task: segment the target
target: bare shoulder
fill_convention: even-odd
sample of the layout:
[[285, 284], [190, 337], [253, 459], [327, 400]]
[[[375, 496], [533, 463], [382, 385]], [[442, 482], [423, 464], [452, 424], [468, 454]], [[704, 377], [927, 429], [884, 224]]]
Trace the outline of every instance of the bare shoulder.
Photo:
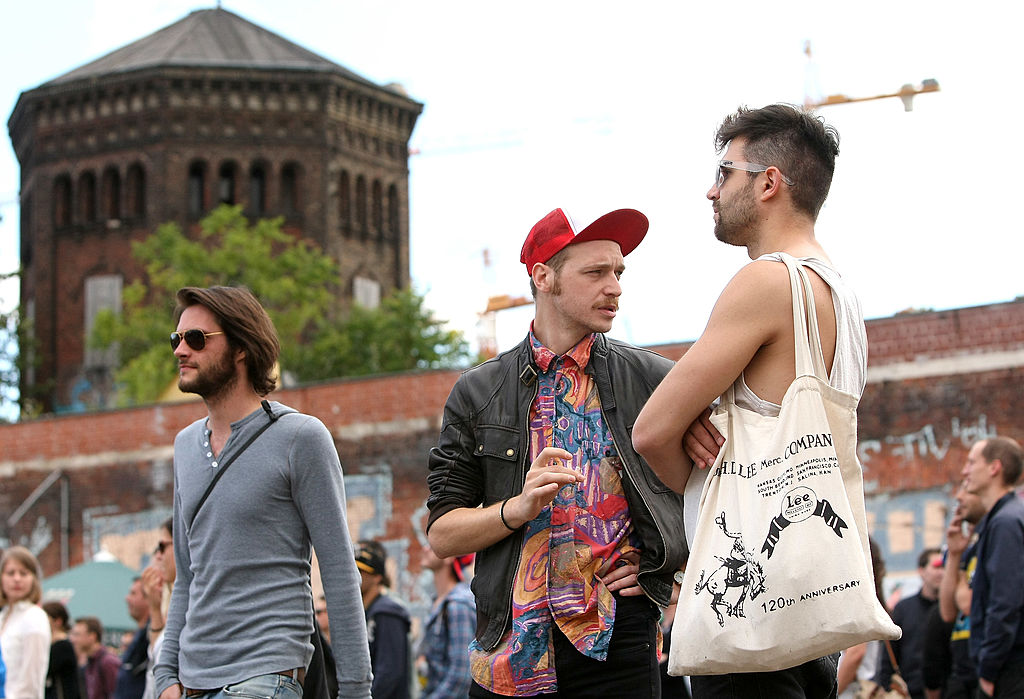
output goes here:
[[791, 304], [791, 288], [787, 268], [782, 263], [766, 260], [755, 260], [739, 270], [729, 282], [723, 291], [718, 304], [734, 312], [752, 313], [762, 317], [776, 311], [785, 311], [788, 315]]

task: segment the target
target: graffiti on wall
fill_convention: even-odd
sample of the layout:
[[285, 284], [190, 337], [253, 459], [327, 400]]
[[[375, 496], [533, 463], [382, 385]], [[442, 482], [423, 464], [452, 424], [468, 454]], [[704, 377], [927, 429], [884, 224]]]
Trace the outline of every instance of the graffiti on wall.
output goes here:
[[962, 423], [959, 417], [953, 417], [950, 422], [949, 437], [939, 440], [934, 424], [928, 424], [915, 431], [898, 435], [888, 435], [881, 439], [860, 440], [858, 447], [858, 455], [862, 464], [866, 466], [871, 462], [872, 458], [887, 450], [904, 461], [908, 461], [918, 458], [929, 458], [940, 461], [945, 457], [953, 443], [957, 442], [966, 449], [976, 441], [996, 436], [996, 426], [989, 424], [985, 414], [980, 414], [974, 422]]

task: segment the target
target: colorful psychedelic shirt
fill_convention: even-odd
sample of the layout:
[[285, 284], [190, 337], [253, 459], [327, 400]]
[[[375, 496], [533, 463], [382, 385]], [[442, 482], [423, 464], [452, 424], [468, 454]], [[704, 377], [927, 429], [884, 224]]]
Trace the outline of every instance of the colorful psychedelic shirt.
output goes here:
[[639, 541], [630, 518], [621, 478], [622, 463], [603, 416], [595, 380], [585, 372], [595, 336], [589, 335], [561, 357], [541, 345], [531, 331], [529, 340], [538, 369], [538, 393], [530, 410], [530, 464], [545, 446], [561, 447], [574, 455], [571, 466], [585, 476], [582, 483], [564, 486], [535, 519], [525, 524], [523, 550], [513, 583], [511, 629], [492, 651], [485, 651], [475, 639], [470, 647], [473, 680], [488, 691], [507, 696], [525, 696], [558, 691], [553, 652], [553, 624], [581, 653], [597, 660], [605, 660], [612, 634], [616, 600], [596, 574], [607, 562], [612, 566], [625, 554], [639, 551]]

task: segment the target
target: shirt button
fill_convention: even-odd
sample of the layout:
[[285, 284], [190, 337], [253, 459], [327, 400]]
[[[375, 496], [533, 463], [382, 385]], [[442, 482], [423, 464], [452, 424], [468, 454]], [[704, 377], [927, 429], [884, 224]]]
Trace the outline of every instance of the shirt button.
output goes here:
[[482, 444], [479, 444], [477, 447], [476, 451], [478, 452], [482, 452], [484, 447], [483, 446]]
[[217, 461], [213, 461], [212, 464], [213, 467], [217, 467], [218, 465]]
[[207, 452], [207, 456], [208, 458], [212, 457], [212, 452]]

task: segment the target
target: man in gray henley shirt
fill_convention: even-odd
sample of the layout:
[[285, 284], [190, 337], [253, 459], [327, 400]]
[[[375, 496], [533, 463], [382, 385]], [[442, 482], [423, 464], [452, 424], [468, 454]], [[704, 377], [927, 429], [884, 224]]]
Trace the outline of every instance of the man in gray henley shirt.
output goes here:
[[[177, 434], [174, 449], [174, 551], [178, 571], [166, 623], [166, 638], [154, 673], [159, 699], [202, 696], [211, 699], [252, 695], [282, 699], [299, 699], [305, 671], [314, 651], [309, 639], [314, 625], [309, 581], [311, 546], [317, 551], [334, 643], [340, 697], [370, 697], [371, 671], [358, 575], [346, 521], [345, 493], [341, 467], [332, 436], [318, 419], [260, 399], [275, 388], [279, 342], [269, 317], [251, 293], [241, 288], [215, 287], [207, 289], [187, 288], [178, 291], [177, 328], [170, 340], [179, 364], [179, 389], [201, 395], [209, 413]], [[222, 463], [235, 459], [196, 515], [202, 497]], [[270, 412], [278, 418], [246, 449], [244, 444], [270, 421]]]

